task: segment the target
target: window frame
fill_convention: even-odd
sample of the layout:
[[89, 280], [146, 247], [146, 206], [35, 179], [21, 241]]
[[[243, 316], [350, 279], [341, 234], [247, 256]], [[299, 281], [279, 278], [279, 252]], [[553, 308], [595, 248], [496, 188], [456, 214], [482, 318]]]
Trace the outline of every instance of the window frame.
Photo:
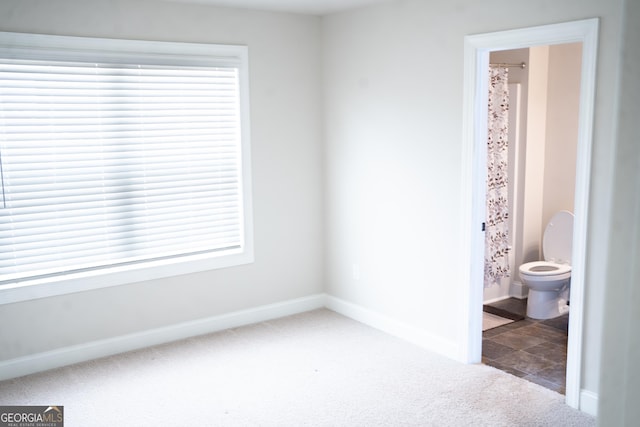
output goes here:
[[25, 54], [35, 59], [49, 58], [57, 52], [64, 52], [65, 57], [76, 59], [96, 55], [122, 58], [143, 55], [146, 61], [179, 65], [199, 63], [225, 65], [231, 61], [238, 66], [239, 78], [241, 153], [240, 195], [242, 202], [242, 246], [237, 249], [149, 261], [141, 263], [101, 268], [48, 277], [38, 278], [0, 285], [0, 305], [115, 286], [160, 279], [242, 265], [254, 262], [251, 160], [250, 144], [248, 46], [98, 38], [0, 32], [0, 57], [25, 58]]

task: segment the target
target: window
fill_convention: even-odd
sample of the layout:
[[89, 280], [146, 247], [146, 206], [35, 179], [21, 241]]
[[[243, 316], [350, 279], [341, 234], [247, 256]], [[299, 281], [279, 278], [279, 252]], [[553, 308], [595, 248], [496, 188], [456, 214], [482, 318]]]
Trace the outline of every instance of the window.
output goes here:
[[[25, 298], [15, 291], [33, 284], [48, 285], [48, 291], [36, 292], [35, 297], [242, 264], [253, 261], [249, 160], [247, 52], [246, 47], [137, 41], [0, 33], [0, 174], [2, 189], [0, 204], [0, 301], [9, 302]], [[94, 286], [86, 277], [99, 277]]]

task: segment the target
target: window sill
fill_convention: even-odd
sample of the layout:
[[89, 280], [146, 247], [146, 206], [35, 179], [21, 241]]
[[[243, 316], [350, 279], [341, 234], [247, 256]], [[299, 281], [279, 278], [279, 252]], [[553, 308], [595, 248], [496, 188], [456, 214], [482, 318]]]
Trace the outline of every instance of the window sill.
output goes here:
[[20, 302], [93, 290], [195, 273], [248, 264], [252, 263], [254, 259], [252, 251], [246, 250], [239, 250], [235, 253], [213, 254], [206, 254], [196, 255], [179, 259], [172, 259], [150, 262], [139, 265], [132, 265], [108, 268], [53, 277], [44, 278], [3, 285], [0, 289], [0, 305]]

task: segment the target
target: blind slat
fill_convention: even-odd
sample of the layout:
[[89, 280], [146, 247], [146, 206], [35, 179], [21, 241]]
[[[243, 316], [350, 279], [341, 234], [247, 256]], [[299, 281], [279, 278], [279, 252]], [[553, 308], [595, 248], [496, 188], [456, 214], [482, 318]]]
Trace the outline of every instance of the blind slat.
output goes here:
[[219, 67], [71, 62], [0, 58], [0, 152], [3, 164], [4, 208], [0, 210], [0, 241], [4, 249], [0, 255], [0, 280], [20, 280], [67, 271], [242, 247], [243, 232], [240, 157], [239, 68], [229, 66]]

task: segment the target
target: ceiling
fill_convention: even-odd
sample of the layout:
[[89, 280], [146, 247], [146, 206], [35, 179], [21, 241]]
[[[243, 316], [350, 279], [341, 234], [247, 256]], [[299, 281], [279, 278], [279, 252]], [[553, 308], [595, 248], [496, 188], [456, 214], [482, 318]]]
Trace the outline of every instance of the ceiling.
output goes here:
[[324, 15], [332, 13], [355, 8], [366, 5], [380, 2], [385, 0], [163, 0], [177, 2], [205, 4], [219, 6], [270, 11], [295, 13], [315, 15]]

